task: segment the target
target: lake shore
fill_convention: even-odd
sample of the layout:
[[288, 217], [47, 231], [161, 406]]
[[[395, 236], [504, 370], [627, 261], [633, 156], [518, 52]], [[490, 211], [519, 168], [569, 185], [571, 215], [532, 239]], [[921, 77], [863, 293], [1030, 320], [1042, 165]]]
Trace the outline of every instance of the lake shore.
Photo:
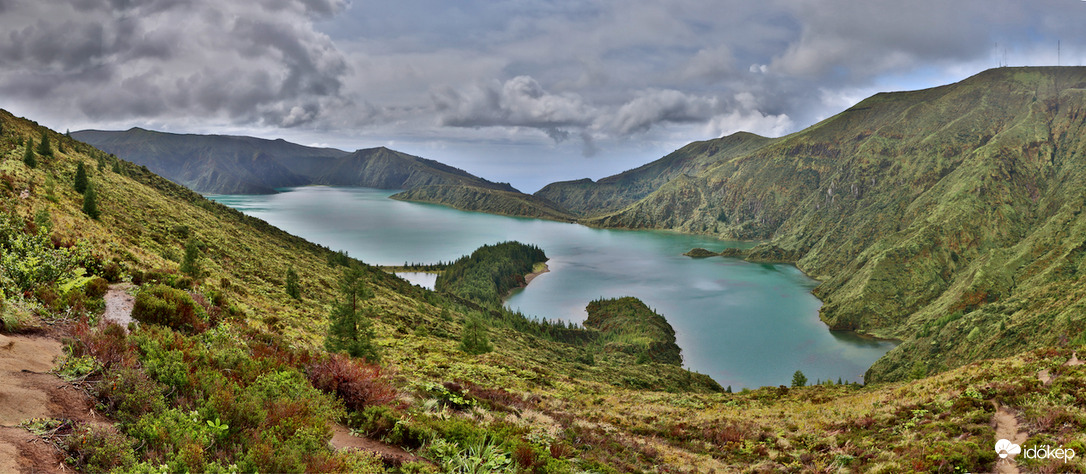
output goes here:
[[527, 286], [530, 282], [541, 274], [549, 272], [549, 268], [545, 262], [543, 262], [536, 265], [533, 272], [528, 274], [524, 276], [525, 281], [524, 286]]

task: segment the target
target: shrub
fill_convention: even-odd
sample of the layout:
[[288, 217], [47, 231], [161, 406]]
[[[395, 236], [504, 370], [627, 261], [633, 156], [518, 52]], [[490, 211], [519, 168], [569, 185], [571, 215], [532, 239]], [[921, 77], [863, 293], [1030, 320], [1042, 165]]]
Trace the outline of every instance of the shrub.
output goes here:
[[132, 440], [111, 426], [97, 426], [85, 425], [77, 428], [65, 441], [63, 447], [69, 454], [69, 462], [85, 472], [107, 472], [117, 469], [122, 470], [136, 464]]
[[90, 280], [84, 289], [86, 296], [93, 298], [100, 298], [104, 297], [108, 290], [108, 283], [106, 279], [99, 277], [95, 277], [94, 279]]
[[160, 412], [165, 409], [164, 392], [162, 385], [156, 382], [140, 369], [120, 366], [107, 371], [105, 376], [97, 388], [97, 397], [102, 401], [104, 406], [122, 423], [133, 423], [146, 413]]
[[187, 292], [157, 284], [150, 287], [142, 289], [137, 295], [132, 313], [132, 317], [141, 323], [156, 324], [187, 332], [199, 332], [206, 328], [206, 324], [196, 315], [196, 304], [192, 298]]
[[396, 390], [384, 377], [380, 366], [355, 360], [341, 354], [333, 354], [328, 357], [309, 366], [308, 377], [311, 384], [318, 389], [333, 394], [342, 400], [347, 408], [353, 410], [361, 410], [368, 406], [389, 404], [397, 399]]
[[93, 329], [85, 321], [75, 324], [72, 330], [73, 339], [68, 341], [68, 346], [72, 356], [92, 356], [107, 370], [116, 365], [133, 365], [136, 358], [134, 351], [128, 344], [125, 329], [115, 322], [100, 323], [97, 330]]
[[122, 271], [120, 265], [115, 261], [113, 261], [108, 263], [103, 267], [102, 276], [105, 280], [111, 283], [115, 283], [120, 281]]
[[347, 421], [349, 426], [371, 437], [382, 438], [391, 433], [396, 427], [399, 419], [392, 410], [384, 406], [369, 406], [360, 411], [350, 414]]

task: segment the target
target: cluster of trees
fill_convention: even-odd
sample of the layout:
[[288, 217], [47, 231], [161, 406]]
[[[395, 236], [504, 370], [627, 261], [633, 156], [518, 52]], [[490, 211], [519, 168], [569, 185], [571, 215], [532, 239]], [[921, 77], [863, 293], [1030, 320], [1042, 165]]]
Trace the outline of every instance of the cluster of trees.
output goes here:
[[451, 264], [440, 261], [437, 263], [419, 263], [413, 262], [409, 263], [405, 261], [401, 269], [406, 270], [424, 271], [431, 272], [444, 270]]
[[600, 299], [590, 302], [586, 308], [588, 315], [584, 323], [584, 327], [598, 330], [600, 334], [599, 342], [604, 350], [623, 352], [637, 356], [638, 363], [655, 362], [682, 366], [681, 348], [676, 344], [675, 331], [665, 318], [654, 311], [637, 298], [630, 297], [611, 299]]
[[513, 241], [480, 247], [469, 256], [463, 257], [448, 265], [443, 274], [438, 277], [435, 286], [435, 290], [452, 294], [479, 303], [500, 306], [502, 296], [512, 289], [524, 284], [524, 275], [531, 273], [535, 264], [545, 262], [547, 258], [543, 250], [536, 246]]

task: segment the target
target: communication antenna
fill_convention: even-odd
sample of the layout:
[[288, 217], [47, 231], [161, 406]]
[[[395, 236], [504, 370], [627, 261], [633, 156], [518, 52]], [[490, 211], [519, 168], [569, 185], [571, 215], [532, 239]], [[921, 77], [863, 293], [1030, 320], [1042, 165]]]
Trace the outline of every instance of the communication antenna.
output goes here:
[[1058, 40], [1057, 43], [1057, 64], [1058, 68], [1061, 65], [1060, 60], [1061, 49], [1060, 40]]

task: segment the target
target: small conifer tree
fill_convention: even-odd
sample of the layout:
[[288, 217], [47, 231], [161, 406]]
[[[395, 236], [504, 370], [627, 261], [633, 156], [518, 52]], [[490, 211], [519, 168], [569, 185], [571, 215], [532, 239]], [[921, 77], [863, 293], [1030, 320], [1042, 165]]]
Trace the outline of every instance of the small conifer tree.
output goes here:
[[805, 387], [808, 381], [805, 375], [800, 371], [798, 370], [794, 373], [791, 385], [793, 387]]
[[199, 278], [201, 271], [199, 263], [199, 244], [195, 238], [195, 237], [190, 236], [185, 245], [185, 251], [183, 259], [181, 263], [180, 271], [194, 279]]
[[301, 300], [299, 282], [298, 274], [295, 271], [293, 267], [289, 267], [286, 273], [285, 282], [285, 292], [291, 297], [297, 300]]
[[373, 292], [365, 285], [361, 268], [352, 265], [345, 269], [340, 281], [338, 297], [333, 306], [328, 333], [325, 342], [325, 348], [331, 352], [345, 352], [353, 357], [363, 358], [370, 362], [379, 362], [380, 355], [373, 341], [374, 336], [371, 321], [372, 309], [368, 307], [361, 307], [363, 303], [373, 297]]
[[74, 189], [80, 193], [84, 193], [87, 188], [88, 182], [88, 178], [86, 172], [85, 167], [82, 161], [78, 162], [74, 180]]
[[51, 146], [49, 142], [49, 138], [47, 132], [43, 130], [42, 132], [41, 141], [38, 147], [38, 154], [44, 157], [49, 157], [53, 156], [53, 152]]
[[473, 355], [483, 354], [492, 351], [493, 348], [488, 339], [485, 326], [477, 317], [469, 317], [465, 323], [460, 348], [464, 352]]
[[25, 165], [30, 168], [36, 168], [37, 162], [33, 148], [33, 139], [31, 138], [27, 142], [23, 160]]
[[91, 218], [97, 220], [100, 215], [97, 205], [96, 191], [92, 183], [88, 183], [84, 195], [83, 206], [82, 211]]

